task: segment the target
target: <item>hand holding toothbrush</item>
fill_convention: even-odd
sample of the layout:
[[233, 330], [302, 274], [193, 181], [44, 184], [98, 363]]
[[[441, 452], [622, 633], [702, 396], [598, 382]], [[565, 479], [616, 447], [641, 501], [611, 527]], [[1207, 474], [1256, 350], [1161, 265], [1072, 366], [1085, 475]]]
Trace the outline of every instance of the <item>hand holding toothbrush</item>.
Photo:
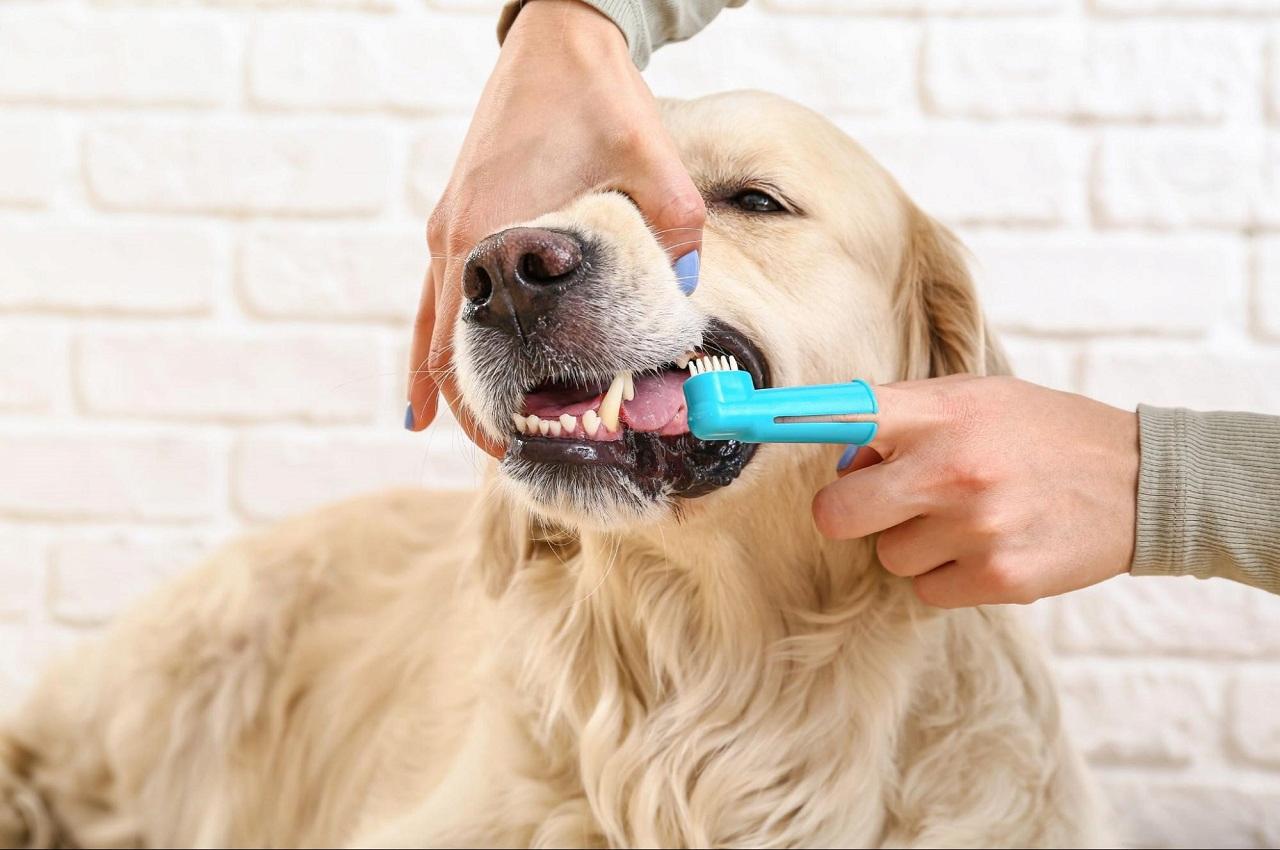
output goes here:
[[1078, 589], [1128, 571], [1134, 551], [1139, 450], [1137, 415], [1072, 394], [1055, 391], [1012, 378], [957, 376], [877, 386], [878, 431], [869, 445], [847, 451], [838, 480], [818, 492], [812, 507], [817, 528], [828, 537], [851, 540], [879, 532], [876, 551], [888, 571], [913, 579], [916, 592], [924, 602], [942, 607], [1025, 602]]

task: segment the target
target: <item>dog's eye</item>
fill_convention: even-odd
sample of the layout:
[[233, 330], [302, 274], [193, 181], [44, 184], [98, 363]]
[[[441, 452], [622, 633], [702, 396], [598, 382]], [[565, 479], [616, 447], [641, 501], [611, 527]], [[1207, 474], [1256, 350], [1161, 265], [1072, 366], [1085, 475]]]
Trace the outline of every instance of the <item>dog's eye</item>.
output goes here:
[[748, 189], [740, 192], [731, 199], [731, 203], [736, 207], [746, 212], [757, 213], [770, 213], [783, 212], [787, 209], [776, 199], [765, 192], [755, 189]]

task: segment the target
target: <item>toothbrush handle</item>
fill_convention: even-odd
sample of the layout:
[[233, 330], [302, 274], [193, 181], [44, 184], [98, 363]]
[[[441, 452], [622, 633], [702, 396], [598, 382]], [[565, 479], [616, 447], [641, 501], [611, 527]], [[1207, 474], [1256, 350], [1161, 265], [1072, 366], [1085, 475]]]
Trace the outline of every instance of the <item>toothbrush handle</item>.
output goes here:
[[874, 439], [877, 429], [876, 422], [778, 422], [781, 417], [816, 417], [842, 415], [870, 415], [878, 412], [878, 407], [872, 388], [863, 380], [836, 384], [774, 388], [755, 391], [743, 406], [742, 439], [753, 442], [846, 444], [865, 445]]

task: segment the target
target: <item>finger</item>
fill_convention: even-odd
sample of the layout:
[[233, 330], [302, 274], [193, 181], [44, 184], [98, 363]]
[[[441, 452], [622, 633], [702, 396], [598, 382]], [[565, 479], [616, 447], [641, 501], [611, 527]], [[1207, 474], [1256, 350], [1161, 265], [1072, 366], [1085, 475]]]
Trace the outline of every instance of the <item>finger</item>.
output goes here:
[[454, 414], [457, 421], [470, 440], [495, 459], [501, 460], [505, 453], [505, 445], [492, 439], [480, 424], [471, 409], [463, 400], [455, 379], [449, 374], [439, 381], [440, 390]]
[[916, 441], [930, 434], [945, 433], [950, 422], [955, 404], [950, 397], [954, 385], [944, 379], [926, 380], [877, 385], [874, 390], [877, 406], [875, 417], [877, 427], [874, 439], [868, 445], [885, 459], [892, 459]]
[[887, 571], [896, 575], [906, 577], [922, 575], [958, 558], [965, 541], [952, 525], [937, 517], [925, 515], [914, 518], [881, 533], [876, 542], [877, 555]]
[[812, 510], [815, 523], [822, 534], [833, 539], [853, 539], [889, 529], [924, 513], [929, 506], [922, 499], [923, 488], [915, 485], [919, 475], [913, 463], [905, 459], [894, 462], [884, 462], [844, 476], [820, 490], [813, 500]]
[[913, 589], [919, 599], [928, 605], [943, 608], [970, 607], [985, 604], [991, 604], [997, 601], [971, 566], [959, 561], [939, 567], [913, 579]]
[[438, 402], [438, 387], [429, 368], [429, 357], [436, 328], [436, 290], [434, 278], [438, 276], [438, 262], [432, 261], [428, 270], [415, 322], [409, 362], [408, 391], [409, 414], [406, 419], [406, 427], [413, 431], [420, 431], [428, 426], [435, 418]]
[[860, 446], [855, 448], [853, 455], [847, 466], [838, 468], [838, 477], [842, 477], [856, 471], [881, 463], [883, 459], [876, 451], [868, 446]]
[[701, 251], [706, 212], [702, 197], [673, 149], [665, 150], [658, 159], [651, 161], [651, 167], [630, 179], [626, 188], [648, 222], [673, 263], [683, 257]]

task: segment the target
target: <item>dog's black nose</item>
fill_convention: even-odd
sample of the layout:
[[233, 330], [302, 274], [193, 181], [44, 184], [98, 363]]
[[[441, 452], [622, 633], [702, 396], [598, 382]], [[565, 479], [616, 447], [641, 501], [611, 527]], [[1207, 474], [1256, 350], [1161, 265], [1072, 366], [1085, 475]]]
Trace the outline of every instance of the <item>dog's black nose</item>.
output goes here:
[[583, 250], [581, 242], [571, 234], [545, 229], [517, 227], [490, 236], [476, 246], [466, 261], [463, 277], [463, 289], [467, 301], [463, 313], [464, 321], [505, 329], [525, 340], [552, 312], [561, 293], [575, 282], [582, 266]]

